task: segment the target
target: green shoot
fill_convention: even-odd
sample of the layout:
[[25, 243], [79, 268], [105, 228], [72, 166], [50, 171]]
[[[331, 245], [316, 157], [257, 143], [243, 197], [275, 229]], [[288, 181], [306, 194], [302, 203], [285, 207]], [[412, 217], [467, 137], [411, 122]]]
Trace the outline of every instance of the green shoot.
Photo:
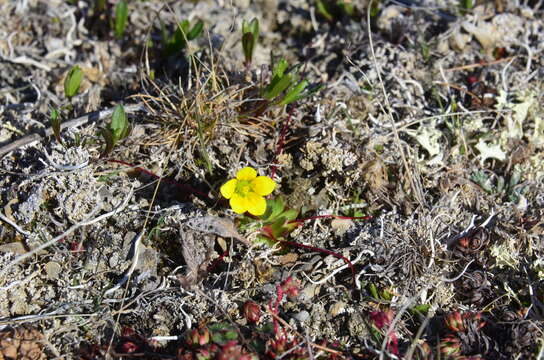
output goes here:
[[105, 140], [106, 146], [102, 154], [104, 156], [112, 152], [115, 145], [121, 140], [125, 138], [129, 135], [130, 131], [130, 126], [123, 106], [119, 104], [114, 110], [110, 124], [105, 128], [101, 129], [101, 133]]
[[332, 10], [328, 2], [326, 1], [321, 0], [317, 0], [316, 3], [317, 12], [322, 16], [329, 22], [333, 22], [335, 17], [334, 16], [332, 12]]
[[83, 73], [79, 66], [76, 65], [70, 70], [65, 79], [64, 84], [64, 88], [65, 96], [69, 99], [76, 95], [79, 90], [83, 77]]
[[125, 31], [127, 21], [128, 17], [128, 6], [126, 1], [123, 0], [118, 2], [115, 8], [115, 35], [118, 39], [122, 38]]
[[204, 24], [203, 21], [199, 20], [190, 28], [190, 22], [187, 20], [185, 20], [179, 23], [177, 28], [173, 35], [169, 37], [163, 25], [162, 30], [162, 38], [165, 45], [165, 51], [168, 56], [173, 55], [181, 51], [187, 46], [187, 42], [196, 39], [202, 33]]
[[474, 6], [473, 0], [459, 0], [459, 5], [461, 9], [466, 10], [471, 10]]
[[350, 1], [338, 0], [316, 0], [316, 7], [318, 14], [325, 18], [329, 22], [333, 22], [341, 20], [342, 17], [352, 18], [356, 16], [356, 9], [354, 5]]
[[52, 109], [51, 112], [50, 116], [50, 120], [53, 131], [53, 133], [57, 141], [62, 145], [63, 145], [63, 143], [60, 134], [61, 128], [61, 124], [59, 115], [59, 111], [56, 109]]
[[255, 48], [258, 41], [259, 35], [259, 22], [257, 18], [253, 18], [249, 23], [243, 20], [242, 27], [242, 34], [243, 32], [242, 41], [242, 45], [244, 53], [246, 66], [250, 65], [252, 61]]
[[262, 96], [267, 100], [281, 106], [287, 105], [294, 102], [311, 95], [319, 90], [322, 86], [313, 87], [309, 90], [305, 91], [309, 84], [307, 80], [300, 80], [300, 76], [298, 74], [298, 67], [295, 68], [288, 72], [286, 72], [288, 65], [285, 59], [281, 59], [274, 67], [272, 73], [272, 81], [262, 90]]

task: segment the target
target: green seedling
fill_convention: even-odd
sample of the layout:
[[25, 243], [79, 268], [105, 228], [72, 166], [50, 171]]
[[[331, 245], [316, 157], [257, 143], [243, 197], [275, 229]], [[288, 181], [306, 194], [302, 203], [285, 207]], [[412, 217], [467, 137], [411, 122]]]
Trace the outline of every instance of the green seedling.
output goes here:
[[460, 8], [462, 13], [465, 13], [474, 8], [474, 4], [473, 0], [459, 0], [459, 8]]
[[316, 0], [316, 7], [318, 14], [325, 18], [328, 22], [335, 22], [339, 20], [343, 17], [353, 18], [356, 14], [356, 9], [352, 2], [348, 1], [340, 0]]
[[410, 309], [408, 310], [414, 314], [426, 315], [429, 311], [431, 309], [431, 305], [429, 304], [418, 304], [420, 305], [416, 305]]
[[245, 20], [243, 20], [242, 25], [242, 44], [245, 60], [245, 64], [248, 68], [252, 62], [253, 56], [259, 36], [259, 22], [257, 18], [253, 18], [249, 23]]
[[287, 72], [288, 65], [287, 61], [282, 58], [274, 67], [272, 73], [272, 78], [270, 82], [262, 91], [262, 96], [270, 103], [284, 106], [309, 96], [317, 92], [323, 86], [315, 86], [307, 89], [309, 83], [306, 79], [301, 80], [298, 71], [299, 66]]
[[382, 301], [390, 301], [393, 299], [394, 295], [391, 291], [387, 290], [388, 289], [378, 290], [378, 289], [374, 283], [369, 283], [368, 286], [368, 290], [370, 294], [374, 299]]
[[128, 6], [126, 1], [119, 1], [115, 8], [115, 23], [114, 27], [115, 35], [118, 39], [122, 38], [124, 34], [128, 17]]
[[[76, 65], [70, 69], [64, 81], [64, 93], [69, 101], [77, 94], [80, 88], [81, 83], [83, 79], [83, 73], [80, 67]], [[53, 131], [53, 134], [55, 138], [60, 144], [64, 146], [64, 144], [61, 138], [61, 117], [63, 113], [71, 110], [73, 104], [69, 103], [64, 105], [59, 108], [55, 108], [51, 110], [50, 117], [51, 126]]]
[[123, 106], [119, 103], [114, 110], [111, 121], [106, 128], [101, 129], [101, 133], [105, 140], [106, 146], [102, 154], [104, 156], [110, 153], [118, 142], [128, 136], [130, 132], [130, 126]]
[[66, 77], [64, 83], [64, 89], [65, 95], [69, 100], [77, 94], [79, 90], [83, 77], [83, 73], [80, 67], [76, 65], [76, 66], [72, 67]]
[[170, 36], [168, 34], [163, 23], [162, 26], [162, 39], [165, 50], [166, 55], [170, 56], [180, 52], [181, 51], [186, 48], [188, 41], [194, 40], [202, 33], [204, 24], [202, 20], [198, 20], [191, 28], [189, 20], [184, 20], [179, 23], [175, 32]]
[[431, 47], [429, 43], [423, 39], [422, 39], [419, 41], [420, 51], [424, 62], [427, 63], [430, 61], [431, 57]]
[[56, 109], [52, 109], [51, 112], [50, 116], [50, 120], [54, 135], [56, 140], [62, 145], [63, 145], [63, 143], [60, 134], [61, 128], [61, 124], [59, 115], [59, 111]]

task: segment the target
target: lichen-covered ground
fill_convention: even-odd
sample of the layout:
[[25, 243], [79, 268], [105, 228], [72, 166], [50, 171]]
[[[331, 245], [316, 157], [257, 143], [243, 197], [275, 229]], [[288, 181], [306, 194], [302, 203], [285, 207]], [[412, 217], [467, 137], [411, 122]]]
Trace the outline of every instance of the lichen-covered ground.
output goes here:
[[[479, 1], [470, 10], [453, 0], [359, 2], [284, 0], [129, 1], [127, 26], [121, 38], [114, 37], [116, 1], [9, 0], [0, 2], [0, 359], [97, 359], [110, 358], [185, 359], [541, 359], [544, 355], [544, 8], [541, 1]], [[284, 241], [260, 241], [267, 224], [234, 213], [218, 191], [221, 185], [247, 165], [278, 182], [271, 199], [284, 198], [286, 207], [299, 211], [293, 231], [284, 234]], [[271, 67], [283, 57], [311, 87], [321, 85], [317, 92], [287, 106], [262, 100], [263, 90], [271, 80]], [[101, 130], [110, 125], [112, 108], [124, 104], [132, 130], [107, 153]], [[167, 41], [183, 19], [205, 23], [201, 35], [172, 52]], [[260, 36], [251, 65], [244, 64], [241, 21], [259, 18]], [[75, 64], [83, 70], [83, 81], [76, 97], [66, 99], [63, 80]], [[50, 110], [60, 109], [62, 145], [51, 133]]]

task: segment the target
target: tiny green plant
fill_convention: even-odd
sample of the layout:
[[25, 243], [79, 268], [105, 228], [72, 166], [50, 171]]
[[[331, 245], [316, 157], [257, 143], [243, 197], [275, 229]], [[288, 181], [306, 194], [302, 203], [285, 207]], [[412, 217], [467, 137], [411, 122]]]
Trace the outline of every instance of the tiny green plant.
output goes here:
[[65, 145], [62, 140], [61, 135], [61, 119], [64, 113], [71, 111], [73, 107], [71, 103], [72, 99], [76, 96], [79, 91], [83, 78], [83, 72], [80, 67], [76, 65], [69, 70], [65, 78], [64, 83], [64, 94], [68, 100], [70, 102], [58, 108], [53, 108], [50, 113], [50, 119], [51, 125], [55, 139], [62, 145]]
[[250, 66], [252, 62], [253, 56], [259, 36], [259, 22], [257, 18], [253, 18], [250, 22], [243, 20], [242, 25], [242, 34], [243, 32], [242, 41], [242, 45], [245, 59], [245, 63], [246, 67]]
[[181, 51], [186, 48], [188, 42], [195, 39], [200, 36], [203, 30], [204, 25], [203, 21], [199, 19], [191, 28], [189, 20], [184, 20], [178, 24], [176, 31], [171, 35], [169, 35], [163, 23], [162, 26], [162, 40], [166, 55], [170, 56], [180, 52]]
[[296, 67], [288, 71], [288, 64], [286, 60], [282, 58], [278, 62], [273, 68], [271, 80], [269, 84], [262, 89], [262, 95], [269, 103], [284, 106], [304, 98], [310, 96], [319, 90], [322, 86], [315, 86], [308, 88], [309, 82], [305, 79], [301, 79], [298, 73], [299, 67]]
[[351, 1], [339, 0], [316, 0], [316, 7], [318, 14], [330, 22], [335, 22], [339, 20], [344, 16], [351, 18], [355, 17], [356, 9], [354, 5]]
[[459, 8], [460, 8], [462, 13], [465, 13], [472, 9], [474, 7], [474, 3], [473, 0], [459, 0]]
[[64, 92], [66, 97], [70, 100], [78, 93], [83, 77], [83, 73], [80, 67], [76, 65], [76, 66], [72, 67], [68, 73], [65, 79], [64, 84]]
[[55, 138], [59, 143], [59, 144], [63, 145], [62, 139], [60, 134], [61, 130], [61, 124], [59, 116], [59, 111], [55, 108], [51, 110], [50, 117], [51, 124]]
[[128, 5], [126, 1], [123, 0], [118, 2], [115, 8], [115, 21], [114, 28], [115, 36], [119, 39], [123, 37], [125, 30], [128, 18]]
[[112, 115], [112, 119], [108, 126], [102, 129], [101, 133], [105, 140], [106, 144], [104, 151], [102, 153], [102, 158], [110, 153], [111, 153], [115, 145], [121, 140], [125, 138], [129, 135], [130, 131], [130, 126], [123, 106], [120, 104], [116, 106]]

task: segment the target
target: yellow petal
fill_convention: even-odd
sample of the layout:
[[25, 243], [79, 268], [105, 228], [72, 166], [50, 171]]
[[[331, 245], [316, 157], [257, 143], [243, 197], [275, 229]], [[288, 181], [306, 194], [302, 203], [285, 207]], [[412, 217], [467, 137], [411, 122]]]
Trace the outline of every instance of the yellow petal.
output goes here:
[[229, 203], [233, 211], [237, 213], [237, 214], [241, 214], [245, 213], [248, 209], [249, 205], [250, 205], [247, 198], [243, 197], [238, 194], [234, 193], [230, 199]]
[[256, 178], [257, 174], [256, 170], [250, 167], [245, 167], [243, 168], [237, 172], [236, 177], [239, 180], [252, 180]]
[[266, 176], [258, 176], [251, 182], [252, 190], [259, 195], [264, 196], [269, 195], [275, 189], [276, 185], [276, 183], [270, 178]]
[[234, 179], [231, 179], [221, 186], [220, 191], [223, 196], [227, 199], [230, 199], [234, 193], [238, 180]]
[[264, 214], [266, 210], [266, 200], [261, 196], [256, 193], [249, 193], [247, 198], [248, 202], [248, 209], [249, 213], [255, 216], [259, 216]]

